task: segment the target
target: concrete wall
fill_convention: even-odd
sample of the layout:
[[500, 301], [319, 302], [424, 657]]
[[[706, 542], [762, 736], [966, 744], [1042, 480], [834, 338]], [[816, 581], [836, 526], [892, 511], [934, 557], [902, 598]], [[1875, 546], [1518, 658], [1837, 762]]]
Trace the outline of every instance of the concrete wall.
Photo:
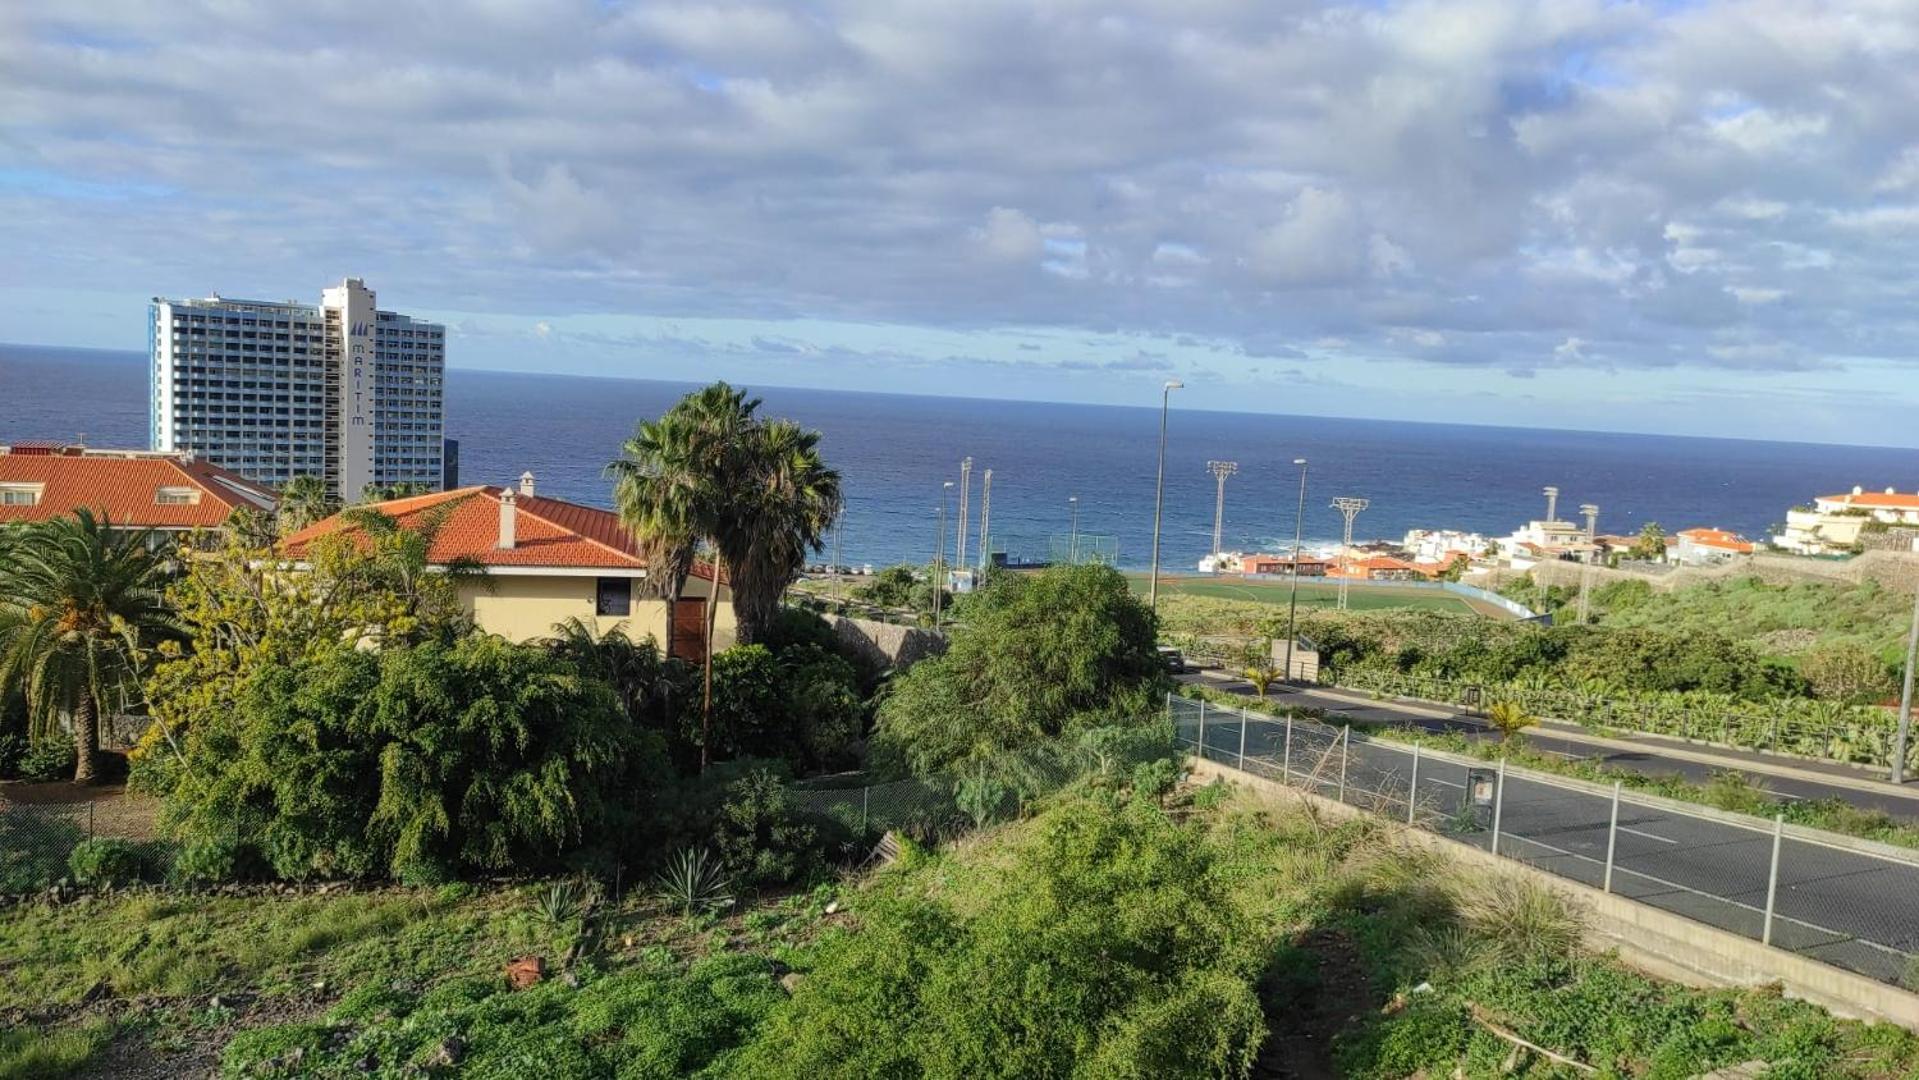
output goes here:
[[[1622, 960], [1657, 977], [1701, 985], [1750, 986], [1779, 983], [1789, 995], [1817, 1004], [1841, 1016], [1889, 1022], [1919, 1030], [1919, 995], [1818, 961], [1567, 880], [1521, 863], [1422, 830], [1405, 828], [1398, 835], [1407, 846], [1434, 850], [1463, 865], [1489, 872], [1526, 876], [1562, 895], [1582, 913], [1589, 946], [1617, 951]], [[1308, 802], [1319, 812], [1342, 817], [1362, 816], [1366, 811], [1203, 759], [1193, 759], [1191, 768], [1196, 780], [1220, 778], [1274, 800]]]
[[948, 645], [944, 635], [925, 629], [831, 615], [827, 618], [842, 642], [865, 659], [874, 670], [892, 669], [903, 670], [922, 659], [943, 653]]
[[[602, 617], [595, 614], [596, 577], [587, 576], [493, 575], [484, 583], [461, 584], [459, 597], [480, 629], [518, 643], [551, 636], [555, 624], [576, 617], [602, 633], [624, 622], [627, 635], [637, 641], [652, 636], [663, 648], [668, 640], [668, 605], [663, 601], [634, 599], [627, 617]], [[723, 622], [730, 623], [730, 605], [722, 608]]]

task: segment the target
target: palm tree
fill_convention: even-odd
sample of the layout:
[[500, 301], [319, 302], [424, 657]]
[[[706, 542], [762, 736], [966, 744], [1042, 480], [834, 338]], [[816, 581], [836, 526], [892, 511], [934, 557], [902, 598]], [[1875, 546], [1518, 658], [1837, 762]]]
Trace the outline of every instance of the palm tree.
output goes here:
[[1515, 700], [1502, 700], [1492, 704], [1487, 710], [1486, 717], [1489, 723], [1500, 732], [1504, 745], [1517, 746], [1523, 739], [1525, 730], [1538, 722], [1538, 718], [1527, 711], [1523, 704]]
[[698, 546], [704, 543], [715, 556], [704, 621], [703, 704], [701, 767], [707, 763], [712, 683], [712, 658], [717, 598], [723, 577], [726, 551], [719, 539], [735, 530], [738, 517], [735, 502], [749, 473], [746, 451], [752, 440], [759, 401], [721, 381], [683, 398], [658, 420], [641, 422], [606, 471], [615, 480], [615, 502], [621, 518], [650, 562], [648, 579], [658, 579], [647, 591], [672, 603], [678, 599]]
[[100, 716], [103, 708], [118, 708], [139, 695], [138, 679], [147, 647], [176, 630], [162, 593], [169, 560], [154, 549], [152, 530], [115, 530], [107, 519], [81, 509], [72, 516], [21, 527], [5, 544], [6, 558], [0, 560], [0, 690], [19, 689], [27, 700], [34, 736], [45, 739], [57, 730], [59, 715], [68, 715], [76, 751], [74, 783], [93, 783], [97, 777]]
[[338, 509], [338, 502], [327, 493], [324, 481], [319, 477], [308, 475], [295, 476], [280, 490], [276, 515], [279, 527], [283, 534], [295, 532], [329, 516]]
[[749, 644], [762, 640], [776, 618], [782, 597], [802, 569], [809, 551], [818, 551], [841, 508], [840, 474], [826, 465], [818, 449], [820, 435], [787, 420], [771, 420], [752, 428], [745, 450], [745, 473], [734, 489], [726, 525], [715, 539], [730, 572], [740, 642]]

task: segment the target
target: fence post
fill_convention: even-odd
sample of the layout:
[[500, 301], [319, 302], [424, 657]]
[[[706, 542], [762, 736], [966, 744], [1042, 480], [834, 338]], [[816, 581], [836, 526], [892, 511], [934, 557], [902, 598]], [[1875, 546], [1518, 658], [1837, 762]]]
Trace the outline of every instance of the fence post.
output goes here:
[[1205, 735], [1206, 701], [1202, 698], [1199, 702], [1199, 717], [1197, 747], [1198, 757], [1204, 761], [1206, 755]]
[[1346, 789], [1347, 777], [1347, 764], [1349, 756], [1350, 734], [1350, 724], [1343, 726], [1342, 731], [1340, 765], [1340, 774], [1338, 792], [1338, 801], [1343, 802]]
[[1293, 716], [1289, 713], [1286, 718], [1284, 740], [1282, 770], [1283, 782], [1290, 782], [1290, 758], [1293, 724]]
[[1772, 935], [1783, 829], [1783, 814], [1775, 815], [1775, 826], [1772, 845], [1762, 939], [1762, 944], [1770, 947]]
[[862, 814], [861, 833], [868, 831], [869, 823], [869, 815], [868, 811], [870, 794], [870, 784], [862, 788]]
[[1415, 825], [1415, 817], [1417, 786], [1421, 753], [1421, 744], [1415, 743], [1413, 749], [1413, 756], [1408, 800], [1407, 823], [1410, 827]]
[[1496, 856], [1498, 852], [1502, 821], [1504, 781], [1507, 761], [1502, 757], [1499, 762], [1496, 781], [1490, 849], [1490, 853]]
[[1777, 753], [1777, 737], [1779, 718], [1777, 708], [1771, 713], [1768, 738], [1768, 750]]
[[1237, 709], [1239, 716], [1240, 733], [1238, 752], [1238, 768], [1244, 772], [1245, 765], [1247, 734], [1250, 723], [1250, 714], [1245, 708]]
[[1622, 781], [1615, 781], [1611, 802], [1611, 807], [1606, 858], [1602, 891], [1610, 894], [1615, 862], [1615, 854]]

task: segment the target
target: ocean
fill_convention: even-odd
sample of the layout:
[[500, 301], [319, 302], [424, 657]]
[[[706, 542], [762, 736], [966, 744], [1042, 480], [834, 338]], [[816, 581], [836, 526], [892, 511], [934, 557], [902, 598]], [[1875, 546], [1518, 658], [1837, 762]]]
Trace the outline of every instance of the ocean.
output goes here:
[[[1199, 411], [1180, 408], [1176, 392], [1168, 426], [1162, 567], [1188, 571], [1210, 550], [1215, 491], [1208, 460], [1236, 461], [1240, 469], [1227, 483], [1223, 547], [1229, 550], [1281, 550], [1293, 537], [1298, 457], [1310, 460], [1304, 531], [1308, 545], [1338, 541], [1342, 520], [1329, 504], [1336, 495], [1367, 498], [1354, 535], [1396, 539], [1411, 527], [1456, 528], [1502, 535], [1544, 513], [1543, 486], [1558, 485], [1563, 518], [1585, 502], [1600, 506], [1600, 531], [1629, 534], [1650, 520], [1672, 529], [1706, 524], [1758, 536], [1783, 519], [1788, 506], [1855, 486], [1919, 488], [1919, 450]], [[960, 459], [974, 458], [971, 544], [976, 552], [980, 477], [993, 469], [991, 522], [995, 548], [1037, 559], [1070, 530], [1069, 498], [1077, 495], [1081, 536], [1112, 537], [1122, 567], [1144, 568], [1150, 561], [1159, 412], [1156, 400], [1138, 408], [859, 393], [753, 386], [767, 414], [790, 417], [822, 432], [824, 453], [843, 476], [846, 503], [841, 541], [846, 562], [878, 564], [932, 559], [944, 479], [957, 482]], [[447, 434], [461, 442], [461, 482], [505, 484], [530, 469], [543, 493], [598, 505], [609, 505], [610, 489], [601, 472], [637, 419], [657, 415], [693, 386], [684, 383], [453, 369], [447, 378]], [[84, 438], [90, 446], [146, 447], [148, 438], [146, 357], [138, 353], [0, 345], [0, 441]], [[957, 484], [948, 507], [946, 549], [951, 559], [957, 520]]]

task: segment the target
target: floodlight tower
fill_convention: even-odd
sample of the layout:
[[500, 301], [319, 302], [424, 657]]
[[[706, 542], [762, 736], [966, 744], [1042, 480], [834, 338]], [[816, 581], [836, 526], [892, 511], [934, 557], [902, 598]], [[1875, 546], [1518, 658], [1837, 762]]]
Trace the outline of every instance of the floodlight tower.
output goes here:
[[1210, 473], [1215, 477], [1217, 484], [1216, 508], [1212, 542], [1212, 550], [1215, 560], [1215, 570], [1217, 570], [1217, 560], [1222, 549], [1223, 509], [1226, 480], [1237, 472], [1238, 467], [1235, 462], [1225, 461], [1208, 461], [1207, 466]]
[[1348, 606], [1350, 555], [1353, 539], [1354, 522], [1358, 514], [1369, 506], [1369, 499], [1353, 497], [1338, 497], [1333, 500], [1332, 507], [1341, 512], [1344, 520], [1343, 544], [1340, 555], [1342, 572], [1340, 578], [1337, 607], [1344, 611]]
[[1543, 489], [1547, 500], [1547, 511], [1545, 520], [1549, 522], [1556, 521], [1556, 511], [1557, 499], [1561, 490], [1556, 486], [1547, 486]]
[[1586, 521], [1585, 535], [1588, 546], [1585, 559], [1582, 565], [1578, 613], [1579, 622], [1583, 625], [1587, 622], [1589, 611], [1590, 582], [1592, 563], [1598, 550], [1593, 546], [1596, 536], [1596, 524], [1599, 508], [1596, 504], [1582, 504], [1580, 510]]
[[968, 536], [970, 479], [974, 462], [970, 455], [962, 460], [960, 467], [960, 487], [957, 512], [958, 520], [958, 531], [954, 564], [959, 568], [965, 568]]
[[979, 554], [979, 568], [983, 572], [989, 567], [991, 555], [990, 544], [990, 502], [993, 471], [988, 467], [983, 475], [978, 544]]

